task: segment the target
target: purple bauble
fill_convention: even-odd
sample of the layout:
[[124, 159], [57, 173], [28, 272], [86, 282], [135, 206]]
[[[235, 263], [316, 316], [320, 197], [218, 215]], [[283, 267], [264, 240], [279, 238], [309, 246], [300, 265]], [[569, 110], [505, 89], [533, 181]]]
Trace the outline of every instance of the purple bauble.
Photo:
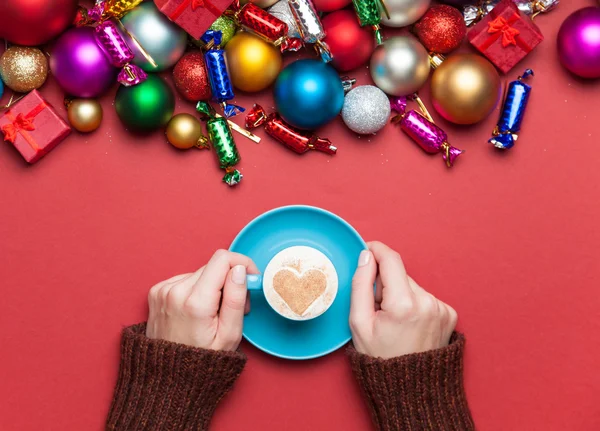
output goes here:
[[115, 83], [118, 70], [112, 66], [108, 57], [96, 42], [94, 29], [90, 27], [81, 27], [68, 30], [57, 40], [52, 50], [50, 58], [50, 68], [60, 87], [69, 95], [82, 98], [97, 97], [104, 93]]
[[564, 67], [576, 75], [585, 78], [600, 78], [600, 8], [596, 7], [588, 7], [579, 10], [570, 15], [563, 23], [558, 34], [557, 45], [560, 60]]

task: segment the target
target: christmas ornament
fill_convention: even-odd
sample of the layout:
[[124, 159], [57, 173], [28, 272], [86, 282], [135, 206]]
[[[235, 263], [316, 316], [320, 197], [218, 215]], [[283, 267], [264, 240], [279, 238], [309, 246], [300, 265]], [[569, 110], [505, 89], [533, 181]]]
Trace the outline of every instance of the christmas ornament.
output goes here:
[[240, 32], [230, 41], [225, 50], [228, 61], [228, 67], [233, 85], [236, 88], [245, 92], [258, 92], [270, 86], [275, 80], [281, 70], [282, 64], [282, 59], [280, 51], [273, 45], [266, 42], [258, 37], [246, 32]]
[[199, 102], [196, 107], [197, 112], [206, 123], [209, 140], [214, 148], [218, 159], [220, 168], [226, 171], [223, 181], [230, 186], [234, 186], [240, 182], [243, 176], [235, 167], [241, 159], [228, 123], [226, 119], [222, 117], [218, 117], [207, 102]]
[[278, 18], [282, 21], [286, 23], [288, 30], [287, 36], [291, 38], [301, 38], [298, 27], [296, 23], [295, 19], [289, 6], [287, 0], [280, 0], [271, 7], [268, 11], [270, 14]]
[[[259, 8], [266, 9], [272, 6], [277, 3], [277, 0], [241, 0], [241, 4], [243, 5], [248, 3], [252, 3], [259, 7]], [[287, 2], [287, 0], [283, 1]]]
[[346, 94], [342, 111], [342, 118], [347, 127], [358, 134], [374, 134], [383, 128], [387, 123], [389, 119], [391, 110], [388, 98], [385, 93], [375, 86], [367, 85], [356, 87]]
[[558, 35], [557, 43], [559, 58], [563, 66], [575, 75], [585, 78], [600, 78], [600, 8], [596, 7], [587, 7], [576, 11], [567, 18], [561, 26]]
[[375, 43], [369, 30], [361, 27], [358, 22], [354, 13], [349, 10], [340, 10], [327, 15], [322, 21], [323, 27], [327, 35], [325, 41], [329, 47], [333, 57], [332, 64], [338, 71], [346, 72], [357, 68], [367, 63], [375, 47]]
[[442, 117], [451, 122], [465, 125], [474, 124], [483, 120], [496, 108], [501, 92], [501, 84], [499, 75], [493, 65], [484, 58], [475, 54], [454, 54], [443, 62], [433, 73], [431, 84], [431, 95], [434, 107]]
[[156, 75], [150, 74], [145, 82], [131, 87], [120, 86], [117, 92], [114, 103], [116, 111], [121, 121], [128, 127], [138, 131], [149, 131], [160, 128], [166, 125], [173, 115], [175, 100], [171, 89], [161, 78]]
[[11, 90], [21, 93], [25, 93], [42, 86], [46, 80], [48, 73], [48, 62], [45, 56], [39, 49], [35, 48], [15, 46], [10, 46], [2, 55], [0, 59], [0, 77]]
[[513, 147], [515, 142], [518, 138], [518, 134], [520, 130], [530, 95], [531, 87], [522, 80], [534, 75], [532, 69], [527, 69], [517, 80], [510, 83], [507, 90], [500, 118], [496, 127], [493, 132], [493, 136], [488, 142], [500, 149], [509, 149]]
[[431, 0], [385, 0], [385, 6], [389, 14], [389, 19], [384, 12], [382, 15], [382, 25], [392, 27], [403, 27], [414, 23], [425, 14], [430, 5]]
[[164, 15], [170, 20], [178, 25], [194, 39], [199, 39], [209, 28], [214, 21], [222, 15], [225, 10], [229, 7], [231, 0], [154, 0], [155, 4]]
[[136, 85], [143, 81], [147, 78], [147, 74], [139, 67], [130, 63], [134, 58], [134, 54], [118, 32], [116, 24], [111, 21], [104, 21], [95, 28], [97, 42], [105, 51], [113, 66], [122, 69], [119, 73], [117, 79], [120, 84], [127, 86]]
[[469, 42], [484, 55], [504, 73], [510, 71], [513, 67], [533, 50], [537, 45], [543, 41], [543, 34], [530, 18], [522, 14], [512, 0], [503, 0], [468, 33]]
[[[233, 38], [238, 28], [237, 24], [235, 22], [230, 16], [222, 15], [214, 21], [209, 30], [221, 32], [221, 47], [225, 47], [229, 41]], [[192, 43], [201, 48], [205, 47], [203, 42], [199, 39], [191, 39]]]
[[412, 110], [407, 112], [407, 97], [393, 97], [391, 103], [391, 108], [399, 114], [392, 119], [392, 123], [399, 125], [403, 132], [405, 133], [425, 151], [432, 154], [441, 153], [443, 159], [448, 167], [453, 167], [455, 160], [464, 152], [448, 144], [448, 136], [441, 128], [434, 124], [433, 120], [423, 103], [416, 94], [411, 97], [417, 102], [422, 113]]
[[205, 61], [207, 68], [213, 99], [220, 104], [227, 118], [231, 117], [244, 110], [244, 109], [228, 102], [234, 98], [233, 86], [231, 81], [224, 50], [220, 49], [220, 41], [221, 36], [219, 32], [207, 31], [202, 37], [203, 42], [212, 48], [205, 53]]
[[173, 79], [175, 86], [179, 92], [186, 100], [194, 102], [201, 100], [206, 100], [210, 99], [212, 95], [208, 76], [204, 60], [204, 55], [199, 51], [193, 51], [187, 53], [178, 61], [173, 70]]
[[467, 30], [462, 14], [455, 8], [445, 5], [437, 5], [430, 8], [421, 19], [414, 25], [414, 32], [422, 43], [430, 52], [442, 54], [446, 54], [458, 48], [466, 36]]
[[7, 110], [0, 118], [0, 128], [5, 142], [11, 143], [28, 163], [34, 163], [48, 153], [70, 134], [71, 129], [55, 110], [50, 103], [46, 101], [38, 91], [34, 89]]
[[240, 8], [239, 2], [236, 0], [228, 12], [243, 29], [256, 35], [264, 40], [275, 46], [280, 46], [281, 52], [290, 51], [298, 51], [302, 46], [302, 39], [289, 39], [287, 24], [264, 10], [253, 4], [249, 3]]
[[[353, 0], [353, 6], [360, 25], [362, 27], [370, 26], [375, 35], [375, 40], [378, 45], [382, 43], [383, 39], [381, 32], [380, 25], [381, 21], [380, 0]], [[389, 18], [389, 14], [385, 8], [383, 10]]]
[[77, 9], [78, 0], [5, 0], [0, 2], [0, 37], [14, 44], [34, 46], [46, 43], [60, 34], [73, 22]]
[[295, 19], [301, 36], [304, 42], [308, 44], [313, 44], [316, 51], [324, 62], [331, 62], [331, 54], [327, 45], [324, 41], [325, 35], [322, 24], [316, 11], [310, 0], [288, 0], [289, 6]]
[[442, 0], [443, 2], [454, 6], [463, 6], [472, 3], [473, 0]]
[[189, 149], [193, 147], [201, 149], [209, 149], [208, 140], [203, 133], [201, 123], [192, 115], [185, 113], [174, 115], [168, 123], [165, 131], [168, 142], [175, 147], [179, 149]]
[[316, 10], [320, 12], [331, 12], [339, 10], [344, 8], [350, 4], [353, 0], [313, 0], [313, 4]]
[[[95, 15], [96, 20], [101, 19], [105, 20], [112, 18], [120, 18], [127, 13], [139, 5], [144, 0], [96, 0]], [[99, 14], [101, 18], [98, 17]]]
[[430, 59], [426, 50], [413, 36], [395, 36], [387, 40], [381, 45], [377, 46], [370, 60], [370, 71], [373, 80], [378, 87], [388, 94], [398, 96], [412, 94], [421, 88], [428, 78], [430, 71]]
[[252, 129], [264, 125], [267, 133], [277, 141], [298, 154], [302, 154], [311, 151], [319, 151], [331, 155], [336, 154], [337, 148], [327, 139], [321, 138], [310, 132], [297, 129], [287, 123], [275, 112], [268, 115], [261, 106], [255, 104], [246, 117], [246, 127]]
[[126, 35], [125, 39], [135, 54], [133, 62], [147, 72], [159, 72], [172, 67], [183, 54], [187, 43], [187, 34], [158, 10], [153, 2], [144, 2], [124, 16], [121, 21], [126, 30], [132, 35], [157, 65], [155, 67], [148, 61], [139, 48], [132, 40], [130, 36]]
[[111, 65], [110, 60], [96, 41], [95, 30], [91, 27], [80, 27], [67, 30], [55, 43], [50, 56], [50, 68], [54, 77], [64, 92], [75, 97], [88, 98], [98, 97], [107, 91], [115, 81], [118, 70]]
[[68, 120], [72, 128], [80, 132], [85, 133], [95, 131], [101, 124], [103, 116], [103, 110], [101, 105], [96, 99], [76, 99], [72, 100], [68, 100], [65, 104], [67, 108]]
[[532, 19], [539, 15], [539, 14], [548, 12], [555, 8], [559, 4], [559, 0], [513, 0], [518, 7], [520, 11], [526, 15], [531, 16]]
[[283, 69], [275, 83], [274, 90], [274, 99], [276, 107], [282, 118], [295, 127], [302, 129], [315, 129], [329, 122], [339, 114], [342, 108], [344, 99], [344, 89], [340, 78], [333, 67], [317, 60], [304, 59], [292, 63]]
[[3, 95], [4, 89], [4, 85], [2, 80], [0, 78], [0, 99]]

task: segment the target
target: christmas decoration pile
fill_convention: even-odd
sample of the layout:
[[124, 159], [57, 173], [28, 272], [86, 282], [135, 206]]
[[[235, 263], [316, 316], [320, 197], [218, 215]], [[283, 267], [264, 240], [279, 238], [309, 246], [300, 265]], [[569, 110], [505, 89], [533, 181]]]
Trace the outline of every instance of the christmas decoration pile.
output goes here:
[[[0, 58], [0, 96], [7, 90], [15, 93], [0, 114], [0, 131], [30, 164], [35, 162], [66, 138], [72, 129], [85, 134], [100, 128], [104, 112], [96, 99], [118, 84], [114, 107], [121, 122], [134, 133], [164, 129], [168, 142], [178, 149], [213, 149], [227, 185], [237, 185], [243, 177], [238, 168], [241, 158], [233, 131], [257, 143], [261, 139], [249, 130], [262, 128], [271, 139], [298, 154], [314, 150], [334, 156], [338, 147], [315, 131], [339, 116], [351, 131], [358, 134], [375, 134], [392, 122], [428, 153], [439, 154], [450, 168], [464, 152], [450, 145], [450, 138], [435, 121], [434, 115], [456, 124], [471, 125], [486, 119], [502, 100], [501, 75], [510, 73], [545, 38], [533, 19], [558, 7], [559, 0], [444, 0], [442, 5], [428, 0], [214, 0], [97, 0], [89, 10], [78, 5], [76, 0], [14, 0], [0, 4], [0, 36], [9, 46]], [[582, 78], [600, 78], [600, 38], [587, 36], [600, 33], [600, 7], [588, 7], [575, 12], [563, 22], [558, 35], [558, 57], [567, 70]], [[531, 90], [529, 69], [509, 84], [502, 103], [501, 116], [488, 142], [498, 149], [512, 149], [520, 133]], [[69, 126], [39, 92], [50, 72], [64, 92]], [[266, 111], [261, 106], [245, 107], [235, 105], [235, 92], [255, 93], [272, 87], [276, 111]], [[195, 104], [195, 113], [173, 115], [175, 99], [172, 89], [155, 73], [171, 69], [174, 86], [184, 99]], [[374, 85], [352, 86], [353, 80], [341, 77], [367, 65]], [[284, 55], [306, 49], [312, 58], [297, 60], [282, 68]], [[430, 82], [432, 115], [417, 92]], [[454, 53], [467, 39], [473, 47], [472, 52]], [[245, 129], [229, 120], [236, 115], [245, 115]], [[407, 27], [410, 31], [397, 34], [396, 27]], [[53, 40], [49, 53], [41, 46]]]

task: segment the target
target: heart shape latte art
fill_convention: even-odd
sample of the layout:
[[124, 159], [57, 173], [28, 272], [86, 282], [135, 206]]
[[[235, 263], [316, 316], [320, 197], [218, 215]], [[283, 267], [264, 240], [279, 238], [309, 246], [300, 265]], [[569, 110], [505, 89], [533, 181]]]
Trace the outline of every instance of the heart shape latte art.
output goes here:
[[293, 312], [300, 316], [309, 308], [311, 304], [321, 296], [325, 291], [327, 287], [327, 279], [325, 274], [321, 271], [312, 269], [300, 274], [295, 271], [288, 269], [282, 269], [275, 274], [273, 278], [273, 288], [282, 298]]

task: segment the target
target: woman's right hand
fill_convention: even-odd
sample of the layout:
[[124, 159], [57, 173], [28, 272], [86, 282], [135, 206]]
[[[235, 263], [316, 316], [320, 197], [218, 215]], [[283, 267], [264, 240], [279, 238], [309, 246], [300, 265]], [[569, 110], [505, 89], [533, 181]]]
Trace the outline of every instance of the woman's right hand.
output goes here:
[[[422, 288], [407, 274], [399, 254], [380, 242], [372, 242], [368, 244], [368, 250], [363, 251], [359, 258], [358, 267], [353, 278], [350, 317], [349, 321], [354, 345], [358, 352], [371, 356], [385, 359], [437, 349], [448, 345], [457, 322], [457, 313], [453, 308], [439, 300]], [[376, 292], [372, 287], [376, 281]]]

